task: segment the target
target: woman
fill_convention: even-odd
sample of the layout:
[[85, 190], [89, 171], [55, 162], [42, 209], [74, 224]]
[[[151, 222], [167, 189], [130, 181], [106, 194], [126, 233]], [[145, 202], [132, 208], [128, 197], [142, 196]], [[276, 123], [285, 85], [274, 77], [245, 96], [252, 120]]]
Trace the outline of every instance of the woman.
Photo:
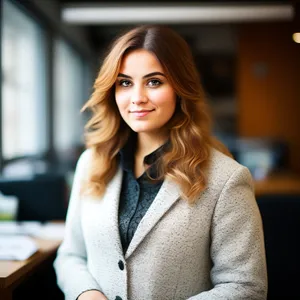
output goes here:
[[86, 143], [87, 149], [82, 155], [77, 165], [66, 224], [66, 233], [55, 262], [58, 283], [68, 299], [125, 299], [193, 299], [197, 300], [210, 299], [266, 299], [267, 281], [264, 247], [261, 220], [254, 196], [251, 177], [248, 170], [232, 159], [223, 146], [212, 137], [209, 116], [199, 78], [191, 53], [185, 41], [172, 30], [158, 26], [140, 26], [117, 39], [105, 60], [94, 85], [94, 93], [83, 109], [89, 109], [94, 113], [87, 125]]

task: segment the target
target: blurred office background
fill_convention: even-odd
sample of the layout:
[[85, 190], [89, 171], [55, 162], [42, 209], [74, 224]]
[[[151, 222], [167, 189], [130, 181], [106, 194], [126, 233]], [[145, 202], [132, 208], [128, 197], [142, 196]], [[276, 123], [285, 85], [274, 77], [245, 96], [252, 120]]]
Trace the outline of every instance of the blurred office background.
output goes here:
[[[76, 161], [84, 149], [83, 130], [89, 114], [80, 114], [80, 109], [92, 93], [93, 83], [108, 45], [120, 32], [142, 23], [160, 23], [169, 25], [179, 32], [191, 46], [211, 108], [214, 120], [214, 132], [229, 148], [237, 160], [249, 168], [254, 178], [256, 198], [262, 217], [264, 229], [269, 282], [268, 299], [300, 299], [298, 284], [300, 261], [299, 257], [300, 245], [297, 238], [300, 228], [300, 39], [300, 11], [298, 1], [212, 1], [184, 2], [166, 1], [150, 2], [142, 1], [48, 0], [0, 0], [1, 14], [1, 57], [0, 154], [0, 219], [34, 220], [42, 222], [65, 219]], [[1, 212], [7, 203], [17, 200], [15, 215]], [[55, 279], [47, 281], [48, 291], [54, 291]], [[50, 293], [49, 299], [60, 299]], [[10, 195], [9, 201], [2, 200]], [[34, 287], [41, 286], [34, 281]], [[22, 289], [19, 295], [25, 295]], [[32, 299], [32, 288], [29, 292]]]
[[[248, 167], [257, 181], [266, 179], [269, 175], [274, 173], [293, 178], [300, 173], [300, 140], [299, 136], [300, 122], [300, 44], [295, 33], [300, 31], [299, 3], [286, 1], [236, 1], [179, 2], [169, 1], [153, 3], [143, 1], [119, 2], [114, 0], [110, 2], [74, 0], [1, 0], [1, 63], [2, 67], [0, 153], [1, 181], [9, 182], [13, 179], [30, 181], [34, 178], [47, 178], [58, 175], [66, 181], [67, 187], [64, 195], [66, 204], [76, 162], [84, 147], [83, 129], [89, 115], [80, 113], [80, 109], [91, 94], [93, 83], [108, 45], [122, 31], [141, 23], [160, 23], [169, 25], [179, 32], [191, 46], [214, 117], [214, 132], [229, 148], [236, 159]], [[12, 193], [15, 189], [14, 183], [8, 192]]]

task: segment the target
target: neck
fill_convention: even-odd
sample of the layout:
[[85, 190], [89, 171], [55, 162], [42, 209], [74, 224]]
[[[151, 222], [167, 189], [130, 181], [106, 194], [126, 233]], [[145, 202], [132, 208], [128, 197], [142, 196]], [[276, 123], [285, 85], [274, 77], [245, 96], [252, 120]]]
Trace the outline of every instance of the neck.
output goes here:
[[144, 157], [149, 154], [151, 153], [161, 146], [166, 142], [168, 138], [168, 134], [154, 135], [156, 134], [152, 135], [147, 133], [139, 133], [137, 136], [137, 144], [136, 157]]

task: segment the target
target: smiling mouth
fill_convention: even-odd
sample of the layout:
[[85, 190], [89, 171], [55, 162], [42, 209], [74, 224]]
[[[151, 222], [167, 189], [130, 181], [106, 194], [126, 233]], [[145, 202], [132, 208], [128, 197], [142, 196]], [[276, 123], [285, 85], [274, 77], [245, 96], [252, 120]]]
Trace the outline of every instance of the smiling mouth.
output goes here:
[[130, 111], [130, 113], [131, 113], [138, 117], [143, 117], [154, 111], [154, 109], [152, 110], [146, 110], [134, 111]]

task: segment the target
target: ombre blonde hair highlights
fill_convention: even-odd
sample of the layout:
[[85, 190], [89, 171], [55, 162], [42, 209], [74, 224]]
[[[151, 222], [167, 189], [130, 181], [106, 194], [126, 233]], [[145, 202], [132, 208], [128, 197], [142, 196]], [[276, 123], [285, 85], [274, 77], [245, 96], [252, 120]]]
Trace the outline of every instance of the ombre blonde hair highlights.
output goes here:
[[166, 27], [150, 25], [138, 27], [128, 32], [117, 39], [112, 46], [111, 50], [104, 61], [94, 84], [94, 93], [81, 110], [91, 110], [92, 116], [86, 125], [86, 147], [92, 150], [93, 160], [89, 172], [89, 178], [84, 186], [84, 190], [95, 196], [101, 196], [105, 191], [107, 185], [116, 173], [118, 166], [117, 154], [125, 144], [130, 134], [131, 130], [121, 117], [115, 101], [115, 84], [124, 55], [136, 49], [144, 49], [154, 54], [162, 65], [166, 76], [176, 93], [178, 100], [175, 112], [167, 125], [170, 133], [170, 146], [167, 152], [160, 158], [159, 169], [160, 179], [167, 178], [175, 182], [181, 187], [182, 197], [192, 204], [199, 198], [199, 194], [206, 188], [207, 182], [206, 173], [212, 147], [230, 156], [226, 147], [212, 136], [210, 114], [197, 70], [190, 50], [186, 42], [174, 31]]

